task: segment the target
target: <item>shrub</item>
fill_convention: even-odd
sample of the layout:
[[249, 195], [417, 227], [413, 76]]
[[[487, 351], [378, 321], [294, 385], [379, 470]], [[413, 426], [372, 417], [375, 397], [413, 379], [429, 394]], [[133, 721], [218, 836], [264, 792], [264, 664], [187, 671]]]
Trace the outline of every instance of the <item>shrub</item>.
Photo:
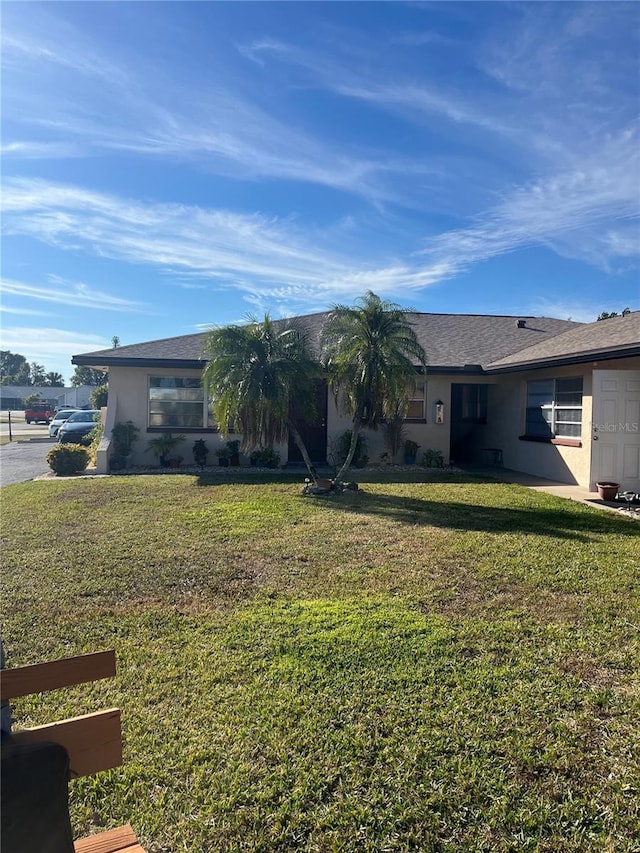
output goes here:
[[68, 476], [81, 473], [85, 470], [89, 462], [90, 454], [88, 449], [76, 444], [58, 444], [49, 450], [47, 457], [47, 462], [56, 475], [61, 476]]
[[422, 465], [425, 467], [431, 467], [444, 468], [444, 458], [442, 452], [439, 450], [428, 449], [423, 453], [422, 460]]
[[204, 439], [199, 439], [194, 442], [192, 450], [194, 458], [196, 464], [203, 468], [206, 466], [208, 453], [208, 449]]
[[384, 429], [384, 440], [385, 444], [388, 449], [392, 462], [400, 449], [404, 444], [406, 436], [405, 431], [405, 422], [401, 416], [397, 415], [387, 420]]
[[97, 450], [103, 435], [104, 428], [102, 423], [99, 419], [89, 434], [81, 440], [82, 445], [88, 447], [90, 455], [91, 464], [95, 466], [97, 459]]
[[406, 439], [404, 442], [404, 454], [405, 458], [415, 458], [418, 449], [420, 445], [416, 442], [410, 439]]
[[[109, 464], [112, 470], [120, 470], [131, 464], [130, 459], [135, 441], [137, 441], [139, 430], [130, 419], [126, 422], [119, 422], [114, 425], [111, 432], [112, 448], [112, 453]], [[92, 442], [91, 449], [95, 454], [94, 446]]]
[[111, 436], [113, 443], [113, 447], [115, 455], [126, 457], [132, 452], [133, 446], [138, 438], [139, 429], [130, 419], [126, 422], [117, 422], [112, 429]]
[[280, 466], [280, 454], [275, 451], [271, 448], [261, 448], [253, 451], [250, 455], [250, 460], [251, 464], [259, 467], [276, 468]]
[[96, 387], [90, 394], [91, 406], [95, 409], [99, 409], [107, 405], [108, 399], [108, 386], [104, 384]]

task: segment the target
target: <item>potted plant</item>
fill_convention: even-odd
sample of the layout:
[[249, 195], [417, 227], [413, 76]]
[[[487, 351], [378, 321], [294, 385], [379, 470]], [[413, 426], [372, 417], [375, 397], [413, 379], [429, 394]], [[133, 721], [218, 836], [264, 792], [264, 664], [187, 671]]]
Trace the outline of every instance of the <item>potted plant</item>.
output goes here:
[[147, 450], [150, 450], [157, 456], [162, 467], [169, 467], [170, 463], [170, 457], [172, 452], [185, 438], [183, 434], [174, 435], [168, 432], [149, 440], [147, 446]]
[[112, 429], [111, 434], [113, 453], [110, 462], [111, 468], [118, 470], [125, 468], [131, 468], [133, 463], [133, 445], [138, 438], [139, 429], [130, 419], [126, 422], [117, 422]]
[[202, 469], [206, 466], [208, 453], [208, 449], [206, 443], [203, 439], [199, 439], [194, 442], [192, 451], [193, 453], [195, 463]]
[[224, 445], [220, 445], [217, 450], [218, 462], [220, 467], [229, 467], [229, 449]]
[[614, 501], [619, 489], [619, 484], [611, 481], [603, 481], [595, 483], [598, 490], [598, 494], [601, 499], [607, 501]]
[[226, 445], [229, 455], [229, 462], [231, 466], [235, 467], [239, 466], [240, 462], [240, 440], [231, 440], [227, 441]]
[[410, 439], [406, 439], [404, 442], [404, 464], [415, 464], [417, 452], [419, 445], [418, 443]]

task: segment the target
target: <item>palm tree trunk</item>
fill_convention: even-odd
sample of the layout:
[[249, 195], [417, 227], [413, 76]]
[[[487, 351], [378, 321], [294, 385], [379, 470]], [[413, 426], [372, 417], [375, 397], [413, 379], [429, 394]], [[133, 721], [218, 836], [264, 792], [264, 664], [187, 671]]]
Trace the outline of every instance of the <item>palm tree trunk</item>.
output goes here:
[[301, 435], [294, 422], [290, 418], [288, 422], [288, 427], [296, 445], [299, 449], [309, 473], [314, 482], [317, 483], [318, 477], [317, 472], [311, 460]]
[[358, 437], [362, 427], [362, 411], [357, 411], [353, 421], [351, 435], [351, 442], [345, 461], [336, 475], [334, 479], [336, 482], [340, 482], [345, 472], [350, 466], [356, 451]]

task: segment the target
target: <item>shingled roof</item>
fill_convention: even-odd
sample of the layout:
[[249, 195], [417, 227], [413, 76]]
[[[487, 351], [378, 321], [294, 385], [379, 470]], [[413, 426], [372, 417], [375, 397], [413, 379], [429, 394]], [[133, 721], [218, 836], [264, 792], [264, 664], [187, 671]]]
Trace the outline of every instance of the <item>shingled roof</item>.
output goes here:
[[[534, 349], [567, 332], [584, 328], [584, 324], [544, 317], [417, 313], [409, 312], [407, 316], [426, 352], [430, 372], [480, 372], [489, 364], [494, 365], [525, 349]], [[200, 333], [168, 338], [76, 355], [72, 359], [73, 364], [105, 368], [117, 366], [202, 368], [206, 362], [202, 355], [207, 333]], [[294, 321], [306, 329], [313, 346], [318, 350], [321, 331], [329, 312], [296, 317]]]
[[633, 312], [629, 314], [579, 326], [571, 329], [495, 361], [485, 366], [488, 372], [502, 372], [519, 369], [531, 369], [545, 365], [585, 362], [597, 358], [601, 360], [611, 358], [640, 355], [640, 312]]

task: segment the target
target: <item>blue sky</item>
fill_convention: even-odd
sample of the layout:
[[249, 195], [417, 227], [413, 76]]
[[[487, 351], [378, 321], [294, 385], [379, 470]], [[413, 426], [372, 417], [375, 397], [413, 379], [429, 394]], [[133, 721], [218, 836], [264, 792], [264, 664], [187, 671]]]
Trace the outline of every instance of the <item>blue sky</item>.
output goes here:
[[2, 179], [3, 185], [2, 346], [71, 377], [70, 355], [108, 347], [114, 334], [125, 344], [193, 332], [270, 311], [274, 317], [325, 310], [336, 302], [350, 303], [368, 289], [408, 307], [433, 312], [540, 314], [592, 321], [602, 310], [640, 309], [639, 248], [640, 167], [638, 138], [640, 7], [637, 3], [165, 2], [2, 3]]

